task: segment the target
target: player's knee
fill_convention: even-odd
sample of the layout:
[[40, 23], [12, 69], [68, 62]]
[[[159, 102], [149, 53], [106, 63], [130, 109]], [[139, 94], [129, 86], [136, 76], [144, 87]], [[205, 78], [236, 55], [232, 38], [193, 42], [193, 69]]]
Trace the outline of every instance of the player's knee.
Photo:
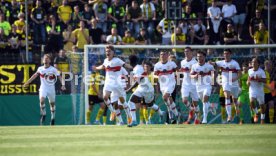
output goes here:
[[108, 101], [109, 99], [110, 98], [106, 95], [104, 95], [103, 99], [105, 100], [103, 101]]
[[187, 99], [183, 99], [183, 103], [186, 105], [188, 105], [188, 100]]
[[104, 103], [100, 103], [100, 108], [105, 109], [106, 105]]
[[167, 95], [163, 95], [164, 102], [165, 101], [169, 100], [168, 99], [168, 96]]

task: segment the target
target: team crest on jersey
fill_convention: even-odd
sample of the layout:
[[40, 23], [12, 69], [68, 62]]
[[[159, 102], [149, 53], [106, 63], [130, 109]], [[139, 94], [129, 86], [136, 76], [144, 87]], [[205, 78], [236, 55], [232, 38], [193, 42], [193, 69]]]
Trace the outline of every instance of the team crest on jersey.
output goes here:
[[204, 68], [204, 71], [207, 72], [209, 70], [206, 68]]

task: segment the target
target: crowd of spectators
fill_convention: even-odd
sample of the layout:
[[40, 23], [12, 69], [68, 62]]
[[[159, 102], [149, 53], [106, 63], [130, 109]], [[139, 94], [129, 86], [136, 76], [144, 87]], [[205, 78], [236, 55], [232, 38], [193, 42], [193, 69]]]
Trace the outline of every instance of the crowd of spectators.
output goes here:
[[[208, 45], [231, 44], [268, 44], [267, 17], [267, 4], [265, 0], [182, 0], [182, 19], [175, 21], [166, 18], [165, 13], [166, 7], [165, 0], [42, 0], [28, 0], [28, 11], [27, 16], [25, 13], [25, 2], [21, 0], [1, 0], [0, 15], [0, 56], [2, 61], [19, 63], [32, 62], [41, 56], [41, 50], [45, 53], [51, 53], [56, 56], [61, 49], [63, 49], [68, 52], [72, 51], [74, 46], [74, 51], [83, 52], [85, 44], [137, 44], [141, 45], [152, 44], [158, 44], [169, 45], [173, 44], [182, 45]], [[271, 39], [275, 41], [275, 36], [276, 18], [276, 1], [271, 1]], [[29, 58], [26, 58], [26, 38], [28, 38], [29, 52]], [[132, 50], [125, 50], [124, 53], [132, 53]], [[26, 24], [26, 16], [28, 17], [28, 24]], [[28, 30], [28, 36], [26, 36], [26, 30]], [[176, 53], [181, 51], [175, 49]]]

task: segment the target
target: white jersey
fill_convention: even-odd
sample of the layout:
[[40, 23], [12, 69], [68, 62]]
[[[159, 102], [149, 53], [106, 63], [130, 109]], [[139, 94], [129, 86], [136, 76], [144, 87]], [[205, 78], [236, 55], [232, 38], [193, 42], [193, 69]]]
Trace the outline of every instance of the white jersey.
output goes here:
[[197, 80], [196, 79], [196, 83], [197, 89], [201, 87], [207, 86], [211, 86], [212, 81], [212, 77], [211, 76], [213, 70], [214, 72], [214, 67], [210, 64], [209, 63], [205, 63], [205, 64], [201, 66], [201, 65], [198, 64], [200, 63], [197, 63], [193, 65], [192, 64], [191, 75], [198, 74], [199, 76]]
[[122, 76], [121, 72], [122, 73], [121, 71], [120, 73], [122, 66], [126, 63], [120, 59], [115, 57], [115, 58], [110, 59], [112, 60], [105, 59], [103, 64], [105, 68], [106, 74], [105, 81], [105, 85], [111, 85], [115, 86], [118, 85], [121, 80], [121, 74]]
[[121, 73], [121, 79], [120, 83], [121, 87], [125, 89], [127, 86], [127, 79], [126, 81], [128, 73], [126, 69], [123, 67], [122, 67], [120, 71]]
[[55, 89], [55, 83], [57, 80], [57, 76], [61, 76], [60, 75], [58, 71], [55, 67], [51, 66], [50, 66], [47, 68], [46, 68], [43, 66], [42, 66], [38, 68], [36, 73], [40, 75], [40, 79], [41, 83], [40, 87], [40, 91], [42, 90], [51, 89]]
[[264, 70], [260, 68], [256, 71], [255, 72], [253, 68], [251, 69], [249, 69], [248, 72], [250, 81], [249, 92], [253, 93], [264, 94], [263, 88], [264, 84], [265, 83], [259, 82], [258, 81], [259, 79], [266, 78], [266, 76]]
[[222, 85], [226, 83], [229, 84], [233, 83], [231, 84], [234, 86], [239, 86], [239, 81], [237, 80], [234, 82], [232, 82], [233, 77], [234, 78], [237, 78], [238, 76], [238, 72], [241, 70], [239, 64], [234, 60], [229, 61], [231, 62], [227, 62], [224, 60], [220, 61], [217, 61], [216, 64], [220, 69], [221, 67], [222, 75]]
[[168, 86], [170, 84], [175, 84], [176, 82], [175, 77], [175, 73], [174, 75], [175, 70], [177, 67], [177, 66], [174, 61], [169, 61], [165, 63], [164, 64], [160, 62], [156, 63], [154, 67], [154, 74], [158, 76], [158, 81], [160, 85], [161, 88], [164, 87]]
[[183, 73], [183, 77], [182, 86], [189, 86], [194, 85], [195, 87], [195, 82], [192, 78], [191, 80], [190, 74], [192, 66], [193, 65], [197, 63], [197, 61], [193, 58], [189, 61], [188, 61], [185, 59], [181, 61], [181, 67], [180, 71]]
[[[153, 87], [148, 77], [147, 73], [145, 73], [145, 72], [142, 65], [136, 65], [133, 70], [133, 76], [136, 81], [138, 81], [139, 85], [139, 87], [143, 88], [144, 89], [153, 89]], [[143, 79], [140, 78], [144, 77], [143, 78]]]

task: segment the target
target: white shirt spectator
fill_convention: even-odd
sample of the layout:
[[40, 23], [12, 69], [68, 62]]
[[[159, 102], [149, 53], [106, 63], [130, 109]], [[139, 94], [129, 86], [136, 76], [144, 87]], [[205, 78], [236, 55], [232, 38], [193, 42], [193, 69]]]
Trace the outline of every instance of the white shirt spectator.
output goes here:
[[223, 16], [224, 18], [228, 18], [231, 17], [231, 18], [237, 13], [236, 6], [233, 4], [230, 5], [226, 4], [224, 5], [223, 6], [222, 10]]
[[[152, 17], [154, 16], [155, 8], [154, 4], [150, 2], [146, 3], [148, 4], [141, 4], [140, 6], [142, 13], [142, 15], [146, 15], [147, 18]], [[149, 10], [148, 6], [149, 8], [149, 4], [151, 8], [151, 16], [149, 16]]]

